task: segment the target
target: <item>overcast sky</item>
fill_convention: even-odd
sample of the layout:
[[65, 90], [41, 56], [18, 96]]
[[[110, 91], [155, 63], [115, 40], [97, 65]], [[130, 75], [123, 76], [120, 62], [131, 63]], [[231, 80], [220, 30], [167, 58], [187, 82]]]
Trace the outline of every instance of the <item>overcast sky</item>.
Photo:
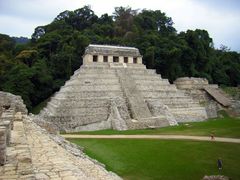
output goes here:
[[206, 29], [212, 37], [216, 48], [223, 44], [231, 48], [231, 50], [235, 50], [240, 52], [240, 1], [238, 0], [137, 0], [61, 0], [0, 0], [0, 33], [7, 34], [11, 36], [22, 36], [31, 37], [31, 35], [34, 31], [35, 27], [48, 24], [61, 12], [65, 10], [74, 10], [82, 7], [85, 5], [90, 5], [93, 11], [99, 16], [104, 13], [112, 14], [114, 10], [114, 7], [123, 6], [129, 6], [133, 9], [142, 9], [161, 10], [174, 20], [174, 26], [178, 32], [187, 30], [188, 29]]

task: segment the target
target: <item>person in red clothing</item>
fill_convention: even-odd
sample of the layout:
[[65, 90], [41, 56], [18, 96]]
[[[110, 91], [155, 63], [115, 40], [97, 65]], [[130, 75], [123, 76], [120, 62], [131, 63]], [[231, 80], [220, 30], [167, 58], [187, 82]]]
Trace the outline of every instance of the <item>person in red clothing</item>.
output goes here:
[[213, 140], [215, 139], [214, 136], [213, 132], [210, 136], [212, 141]]

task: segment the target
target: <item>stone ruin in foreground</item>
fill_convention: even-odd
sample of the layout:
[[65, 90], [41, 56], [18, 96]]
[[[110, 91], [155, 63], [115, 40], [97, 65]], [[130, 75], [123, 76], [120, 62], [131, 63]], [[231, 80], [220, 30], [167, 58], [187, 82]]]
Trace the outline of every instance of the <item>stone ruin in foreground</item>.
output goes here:
[[86, 49], [83, 58], [83, 64], [65, 84], [51, 99], [47, 106], [40, 113], [38, 117], [55, 125], [59, 130], [66, 131], [78, 131], [108, 129], [115, 129], [120, 130], [149, 128], [176, 125], [180, 122], [202, 121], [210, 117], [217, 117], [216, 110], [219, 103], [225, 106], [229, 106], [229, 99], [219, 99], [219, 90], [216, 85], [209, 85], [207, 80], [199, 78], [181, 78], [176, 80], [174, 84], [170, 84], [167, 79], [162, 79], [160, 74], [156, 74], [156, 70], [148, 69], [142, 62], [142, 57], [137, 48], [128, 47], [97, 45], [89, 45]]

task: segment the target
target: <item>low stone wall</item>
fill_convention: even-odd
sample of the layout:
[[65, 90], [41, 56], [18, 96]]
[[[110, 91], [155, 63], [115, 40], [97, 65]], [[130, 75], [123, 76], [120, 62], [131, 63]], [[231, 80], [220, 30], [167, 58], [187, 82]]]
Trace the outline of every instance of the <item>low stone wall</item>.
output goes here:
[[6, 133], [7, 135], [6, 131], [6, 128], [1, 126], [0, 127], [0, 165], [4, 165], [6, 161]]
[[178, 89], [182, 90], [183, 92], [189, 96], [190, 96], [195, 100], [199, 102], [206, 110], [208, 118], [213, 118], [217, 117], [218, 103], [210, 96], [208, 94], [204, 89], [207, 88], [218, 88], [218, 85], [213, 84], [209, 84], [208, 80], [204, 78], [200, 78], [190, 77], [192, 78], [186, 77], [182, 77], [184, 78], [179, 78], [174, 81], [174, 83]]
[[203, 89], [207, 86], [211, 86], [212, 88], [218, 88], [218, 85], [214, 84], [212, 84], [210, 85], [207, 79], [205, 78], [186, 77], [181, 77], [183, 78], [179, 78], [174, 81], [175, 86], [176, 85], [178, 89]]
[[4, 165], [6, 161], [6, 148], [10, 145], [11, 135], [11, 131], [13, 128], [13, 123], [15, 116], [15, 112], [21, 112], [24, 114], [28, 113], [27, 112], [26, 106], [25, 106], [21, 97], [19, 96], [14, 95], [10, 93], [0, 91], [0, 165]]
[[15, 109], [16, 112], [22, 112], [23, 114], [27, 114], [28, 112], [24, 103], [21, 97], [16, 95], [11, 94], [11, 93], [0, 91], [0, 116], [2, 112], [6, 109], [12, 108]]
[[14, 110], [7, 110], [6, 112], [2, 112], [0, 119], [0, 165], [4, 165], [6, 161], [6, 149], [10, 144], [11, 135], [11, 131], [13, 126], [13, 123], [15, 112]]

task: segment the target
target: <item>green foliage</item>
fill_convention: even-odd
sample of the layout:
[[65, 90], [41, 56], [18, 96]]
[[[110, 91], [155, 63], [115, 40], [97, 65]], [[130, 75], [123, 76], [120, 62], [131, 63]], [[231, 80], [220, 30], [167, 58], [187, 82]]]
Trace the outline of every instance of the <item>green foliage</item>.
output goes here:
[[222, 86], [224, 87], [221, 87], [224, 91], [235, 99], [240, 100], [240, 88], [238, 87], [228, 87]]
[[[233, 179], [239, 179], [240, 175], [239, 167], [240, 165], [240, 158], [239, 154], [240, 148], [240, 144], [226, 143], [208, 142], [188, 141], [184, 140], [180, 141], [174, 140], [156, 140], [150, 139], [146, 140], [140, 139], [96, 139], [70, 139], [70, 141], [84, 147], [85, 152], [91, 157], [105, 164], [107, 169], [116, 173], [124, 179], [144, 179], [142, 180], [159, 179], [170, 180], [183, 179], [192, 180], [201, 179], [206, 175], [223, 174]], [[217, 167], [217, 159], [221, 157], [223, 164], [223, 168], [220, 172]]]
[[23, 64], [20, 64], [16, 65], [9, 71], [5, 74], [5, 82], [2, 87], [3, 91], [9, 92], [14, 94], [22, 96], [28, 108], [30, 108], [32, 104], [30, 99], [34, 94], [34, 85], [31, 81], [32, 76], [33, 78], [33, 73], [29, 67]]
[[[6, 35], [0, 34], [0, 90], [6, 90], [16, 94], [22, 94], [25, 101], [29, 108], [38, 104], [60, 88], [64, 83], [82, 63], [82, 56], [86, 47], [89, 43], [131, 46], [138, 47], [143, 57], [143, 61], [149, 68], [153, 68], [165, 78], [168, 78], [172, 83], [177, 77], [187, 76], [204, 77], [213, 83], [235, 86], [240, 85], [240, 54], [236, 52], [231, 52], [224, 44], [220, 50], [215, 50], [213, 46], [213, 41], [206, 30], [189, 30], [178, 34], [173, 26], [173, 22], [171, 18], [159, 10], [154, 11], [150, 10], [134, 10], [129, 7], [116, 7], [112, 16], [104, 13], [100, 18], [91, 10], [89, 6], [85, 6], [74, 11], [65, 11], [59, 14], [50, 24], [43, 26], [38, 26], [32, 35], [31, 41], [26, 44], [15, 44], [14, 40]], [[29, 91], [26, 87], [22, 87], [26, 83], [29, 87]], [[15, 87], [19, 86], [20, 90]]]

